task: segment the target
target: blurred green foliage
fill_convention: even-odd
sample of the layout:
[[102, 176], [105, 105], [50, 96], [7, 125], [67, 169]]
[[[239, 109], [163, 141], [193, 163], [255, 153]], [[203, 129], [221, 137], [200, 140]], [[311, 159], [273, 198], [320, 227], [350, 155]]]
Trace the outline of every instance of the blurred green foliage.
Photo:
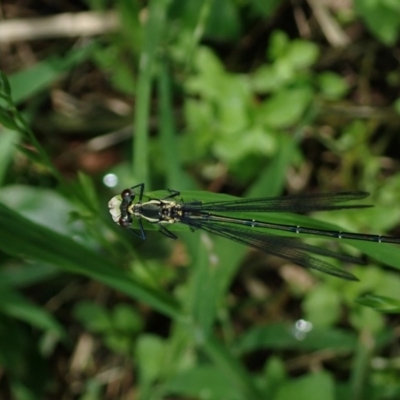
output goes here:
[[[71, 398], [88, 399], [125, 398], [156, 399], [339, 399], [394, 400], [400, 398], [398, 335], [400, 250], [392, 245], [357, 243], [342, 249], [353, 255], [368, 254], [370, 264], [353, 269], [361, 282], [344, 282], [328, 276], [316, 281], [309, 272], [287, 264], [277, 272], [263, 256], [249, 255], [244, 247], [197, 232], [178, 232], [181, 241], [170, 243], [150, 226], [146, 243], [127, 235], [110, 221], [106, 205], [112, 194], [100, 180], [107, 171], [119, 176], [118, 190], [143, 182], [153, 187], [180, 189], [185, 200], [219, 200], [225, 196], [197, 190], [204, 186], [254, 196], [271, 196], [298, 190], [371, 190], [376, 207], [355, 212], [339, 211], [318, 215], [322, 222], [304, 216], [270, 215], [270, 220], [367, 232], [394, 230], [400, 221], [398, 154], [392, 151], [398, 137], [389, 128], [398, 124], [398, 114], [384, 114], [372, 101], [387, 94], [384, 87], [375, 97], [368, 91], [377, 75], [369, 76], [373, 51], [357, 62], [364, 67], [359, 74], [347, 73], [355, 58], [341, 60], [317, 34], [307, 40], [278, 18], [293, 7], [290, 2], [250, 0], [149, 1], [147, 5], [126, 0], [114, 3], [122, 25], [119, 31], [41, 58], [36, 64], [0, 77], [0, 364], [3, 372], [0, 395], [14, 399]], [[58, 93], [54, 88], [76, 95], [75, 81], [91, 82], [88, 64], [108, 80], [95, 94], [120, 111], [120, 99], [133, 108], [127, 116], [113, 119], [103, 110], [85, 123], [84, 115], [91, 107], [71, 106], [59, 125], [45, 113], [37, 133], [32, 127]], [[112, 164], [93, 174], [62, 168], [75, 139], [60, 139], [63, 126], [77, 126], [85, 145], [127, 126], [129, 122], [129, 141], [123, 142]], [[396, 1], [355, 1], [355, 8], [347, 10], [346, 24], [361, 24], [377, 38], [370, 47], [394, 46], [399, 37], [400, 11]], [[388, 104], [398, 105], [399, 100], [388, 95], [400, 86], [396, 67], [387, 66]], [[91, 10], [104, 10], [104, 1], [87, 1]], [[63, 379], [49, 371], [55, 365]], [[164, 192], [149, 192], [149, 196], [162, 197]], [[364, 115], [367, 97], [373, 103]], [[304, 7], [296, 6], [297, 17]]]
[[355, 11], [361, 16], [373, 35], [374, 35], [383, 43], [389, 46], [391, 46], [395, 44], [399, 37], [400, 29], [400, 4], [395, 0], [371, 0], [367, 1], [359, 0], [355, 0]]

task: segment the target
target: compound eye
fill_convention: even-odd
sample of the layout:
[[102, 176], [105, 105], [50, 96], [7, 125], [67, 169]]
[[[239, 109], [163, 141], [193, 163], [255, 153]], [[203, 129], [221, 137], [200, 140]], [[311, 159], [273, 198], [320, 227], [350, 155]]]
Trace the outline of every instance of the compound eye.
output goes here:
[[122, 198], [131, 197], [132, 195], [132, 193], [130, 189], [126, 189], [122, 191], [121, 196]]
[[132, 222], [128, 219], [121, 217], [118, 222], [120, 226], [126, 228], [130, 227], [131, 223]]

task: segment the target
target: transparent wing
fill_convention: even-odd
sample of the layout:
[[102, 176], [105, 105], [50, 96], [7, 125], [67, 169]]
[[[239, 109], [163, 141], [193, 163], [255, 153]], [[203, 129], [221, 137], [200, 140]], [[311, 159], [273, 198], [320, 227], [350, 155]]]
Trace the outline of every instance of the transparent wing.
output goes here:
[[205, 202], [194, 201], [182, 204], [182, 209], [186, 211], [225, 212], [233, 211], [276, 212], [290, 212], [295, 213], [317, 211], [371, 207], [370, 205], [348, 204], [341, 204], [351, 201], [360, 200], [366, 198], [369, 194], [365, 192], [342, 192], [344, 193], [324, 194], [315, 194], [294, 196], [274, 197], [247, 199], [241, 199], [229, 201]]
[[359, 264], [363, 264], [362, 260], [327, 249], [301, 242], [299, 239], [258, 232], [233, 226], [228, 226], [203, 220], [192, 220], [189, 218], [180, 220], [195, 229], [198, 228], [219, 236], [226, 238], [277, 256], [288, 260], [303, 267], [320, 271], [343, 279], [356, 281], [358, 280], [355, 276], [348, 272], [340, 269], [320, 259], [313, 257], [307, 253], [311, 253], [334, 258], [347, 262]]

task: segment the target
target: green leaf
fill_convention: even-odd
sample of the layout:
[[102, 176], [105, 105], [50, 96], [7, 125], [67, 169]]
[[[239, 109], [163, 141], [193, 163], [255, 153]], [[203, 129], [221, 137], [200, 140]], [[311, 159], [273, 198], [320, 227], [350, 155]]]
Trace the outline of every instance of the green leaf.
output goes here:
[[252, 399], [256, 400], [265, 398], [260, 392], [254, 383], [251, 375], [246, 371], [244, 367], [233, 355], [226, 346], [225, 346], [215, 337], [211, 334], [205, 337], [202, 332], [199, 330], [194, 332], [194, 336], [198, 343], [198, 344], [202, 346], [210, 359], [216, 364], [218, 368], [230, 382], [232, 386], [237, 390], [243, 399]]
[[100, 281], [111, 287], [148, 304], [163, 313], [172, 317], [181, 318], [181, 314], [177, 304], [168, 294], [159, 292], [136, 281], [127, 272], [122, 270], [105, 257], [87, 248], [70, 238], [28, 220], [0, 202], [0, 247], [6, 254], [38, 260], [55, 265], [68, 272], [80, 274]]
[[400, 28], [400, 4], [398, 1], [372, 0], [355, 0], [355, 9], [361, 16], [372, 33], [381, 41], [385, 44], [390, 46], [395, 44], [399, 36]]
[[0, 69], [0, 97], [7, 98], [11, 97], [11, 88], [7, 77]]
[[[328, 327], [334, 325], [338, 320], [341, 314], [341, 301], [336, 290], [326, 285], [320, 285], [309, 292], [303, 304], [303, 308], [305, 313], [305, 318], [309, 321], [316, 327]], [[325, 312], [330, 309], [329, 313]]]
[[365, 254], [369, 255], [373, 259], [380, 261], [384, 264], [389, 265], [395, 268], [400, 269], [400, 248], [392, 244], [373, 242], [352, 241], [346, 240], [345, 243], [357, 248]]
[[133, 153], [133, 170], [138, 178], [139, 182], [149, 182], [149, 166], [150, 162], [148, 154], [149, 136], [149, 122], [151, 99], [151, 92], [152, 88], [158, 49], [164, 38], [167, 20], [168, 0], [151, 0], [149, 4], [147, 16], [143, 29], [143, 47], [140, 56], [135, 103], [135, 113], [134, 120], [135, 132], [132, 151]]
[[[395, 268], [400, 268], [400, 247], [391, 244], [375, 242], [368, 242], [356, 240], [340, 239], [340, 242], [354, 247], [371, 257]], [[278, 223], [290, 225], [296, 225], [320, 229], [324, 229], [338, 231], [345, 231], [343, 228], [337, 225], [320, 221], [306, 216], [286, 213], [274, 213], [268, 213], [268, 222], [273, 223]], [[225, 195], [201, 191], [183, 191], [180, 196], [186, 201], [194, 200], [203, 201], [216, 201], [231, 200], [235, 197]], [[266, 213], [256, 213], [238, 212], [235, 216], [239, 218], [262, 220], [266, 218]], [[189, 229], [181, 224], [175, 224], [169, 228], [175, 231], [186, 231]], [[289, 235], [288, 233], [275, 230], [266, 230], [264, 231], [278, 235], [290, 236], [294, 236], [297, 234]], [[154, 198], [161, 198], [166, 195], [164, 190], [157, 192], [153, 192], [150, 196]], [[148, 224], [148, 229], [155, 229], [154, 224]]]
[[319, 50], [317, 45], [311, 42], [308, 42], [304, 40], [295, 40], [290, 42], [285, 58], [292, 66], [295, 70], [308, 68], [315, 64], [318, 58], [319, 54]]
[[356, 302], [365, 306], [372, 308], [377, 311], [385, 313], [400, 313], [400, 299], [396, 299], [391, 297], [375, 295], [373, 294], [368, 294], [360, 297], [356, 299]]
[[256, 180], [246, 194], [246, 197], [252, 198], [267, 196], [279, 196], [282, 192], [286, 179], [286, 171], [293, 161], [296, 145], [295, 141], [292, 136], [278, 135], [276, 139], [277, 141], [277, 151], [264, 169], [260, 171]]
[[127, 304], [117, 304], [114, 309], [112, 313], [112, 317], [113, 325], [116, 329], [125, 333], [128, 335], [132, 335], [138, 333], [143, 327], [143, 322], [141, 317], [137, 311], [131, 306]]
[[263, 0], [251, 0], [250, 3], [253, 9], [259, 13], [265, 18], [271, 17], [271, 16], [276, 9], [278, 5], [283, 1], [281, 0], [271, 0], [267, 1]]
[[[201, 47], [196, 51], [195, 56], [194, 66], [199, 74], [185, 83], [186, 90], [191, 93], [199, 93], [205, 96], [214, 97], [218, 97], [218, 93], [213, 85], [217, 84], [217, 80], [225, 74], [224, 67], [219, 59], [212, 50], [206, 47]], [[209, 83], [204, 87], [204, 83]]]
[[156, 335], [145, 334], [138, 337], [135, 353], [139, 368], [139, 374], [140, 384], [146, 386], [155, 381], [160, 375], [163, 362], [166, 352], [166, 344], [164, 340]]
[[112, 324], [110, 313], [106, 308], [96, 303], [89, 301], [81, 301], [75, 306], [73, 311], [74, 317], [78, 320], [90, 331], [96, 333], [106, 333], [112, 330], [113, 325]]
[[249, 155], [268, 156], [274, 153], [276, 149], [276, 131], [264, 127], [255, 125], [249, 128], [223, 135], [219, 138], [215, 138], [215, 143], [213, 147], [213, 153], [219, 158], [229, 164], [235, 163]]
[[2, 130], [0, 134], [0, 186], [2, 186], [4, 178], [7, 172], [8, 166], [13, 158], [19, 139], [19, 135], [14, 131]]
[[14, 120], [14, 116], [7, 110], [3, 108], [0, 107], [0, 124], [4, 126], [4, 127], [14, 131], [18, 131], [18, 126], [15, 122]]
[[26, 70], [18, 72], [9, 77], [9, 80], [13, 96], [14, 103], [17, 104], [25, 100], [47, 87], [53, 82], [60, 77], [60, 75], [71, 68], [87, 59], [90, 55], [94, 45], [90, 45], [82, 48], [74, 48], [69, 52], [60, 57], [53, 57], [35, 64], [34, 66]]
[[327, 372], [319, 372], [317, 373], [309, 374], [303, 377], [291, 380], [284, 383], [273, 400], [322, 400], [320, 399], [329, 400], [335, 400], [335, 387], [333, 379]]
[[5, 285], [11, 286], [15, 288], [17, 287], [21, 288], [28, 287], [35, 284], [44, 282], [57, 276], [60, 275], [60, 271], [53, 266], [47, 265], [40, 262], [27, 262], [20, 265], [15, 265], [11, 268], [2, 268], [0, 271], [0, 281]]
[[234, 400], [242, 400], [243, 398], [220, 371], [219, 369], [214, 366], [200, 366], [188, 370], [178, 374], [166, 383], [166, 392], [192, 398], [206, 398], [209, 400], [229, 399]]
[[92, 178], [80, 171], [78, 173], [78, 181], [73, 183], [73, 190], [71, 190], [74, 196], [74, 200], [81, 206], [84, 212], [88, 212], [94, 215], [98, 215], [101, 209], [99, 203], [98, 196], [96, 192]]
[[[136, 84], [134, 76], [133, 76], [130, 63], [121, 63], [121, 58], [124, 57], [124, 53], [126, 50], [120, 43], [114, 42], [112, 46], [97, 47], [93, 55], [93, 59], [99, 68], [104, 71], [115, 88], [121, 92], [131, 96], [134, 94]], [[122, 20], [125, 16], [121, 16]], [[136, 34], [135, 38], [137, 38]]]
[[190, 249], [194, 259], [193, 266], [194, 270], [190, 278], [190, 283], [189, 290], [187, 294], [187, 306], [195, 324], [199, 326], [202, 332], [210, 332], [217, 314], [220, 295], [224, 294], [220, 292], [221, 272], [222, 266], [215, 251], [213, 244], [207, 235], [202, 234], [200, 238], [193, 238]]
[[[237, 39], [240, 33], [241, 29], [240, 19], [238, 14], [239, 8], [230, 0], [219, 0], [217, 1], [211, 1], [211, 7], [206, 26], [205, 35], [214, 39], [221, 40], [233, 40]], [[221, 15], [223, 15], [224, 23], [221, 23]]]
[[274, 66], [266, 65], [262, 65], [257, 69], [251, 77], [251, 82], [252, 86], [256, 92], [263, 93], [267, 93], [278, 89], [284, 85], [293, 75], [293, 70], [289, 69], [286, 74], [280, 67], [279, 69]]
[[18, 293], [18, 292], [4, 285], [0, 285], [0, 308], [1, 312], [32, 325], [37, 328], [50, 331], [60, 338], [66, 338], [66, 333], [61, 325], [47, 312], [32, 304]]
[[268, 51], [268, 58], [272, 61], [279, 59], [283, 57], [287, 51], [288, 47], [290, 43], [290, 40], [288, 36], [285, 32], [279, 30], [275, 30], [271, 35], [269, 42]]
[[313, 96], [312, 88], [304, 87], [303, 88], [289, 89], [282, 90], [274, 94], [268, 99], [264, 101], [258, 112], [259, 119], [268, 126], [275, 128], [287, 128], [297, 123], [311, 103]]
[[395, 110], [397, 113], [398, 114], [400, 115], [400, 98], [399, 98], [395, 100], [393, 104], [393, 106]]
[[22, 144], [16, 144], [16, 148], [23, 154], [25, 155], [28, 160], [39, 165], [43, 165], [43, 161], [40, 154], [34, 149], [33, 149]]
[[365, 330], [376, 334], [380, 332], [384, 329], [385, 323], [383, 315], [379, 313], [371, 308], [363, 307], [359, 306], [352, 309], [350, 313], [349, 319], [353, 327], [360, 331]]
[[82, 224], [79, 222], [73, 224], [69, 222], [69, 215], [73, 210], [73, 206], [70, 202], [53, 190], [21, 185], [7, 185], [0, 193], [0, 199], [3, 203], [32, 221], [63, 234], [71, 236], [77, 235], [82, 238]]
[[182, 165], [182, 159], [179, 152], [177, 130], [174, 118], [173, 109], [174, 108], [173, 99], [172, 82], [169, 67], [166, 60], [161, 60], [160, 70], [158, 80], [158, 85], [160, 116], [160, 138], [166, 171], [166, 179], [167, 187], [173, 188], [178, 187], [185, 189], [194, 188], [195, 186], [188, 174], [184, 173], [184, 169]]
[[259, 349], [308, 350], [314, 351], [329, 348], [335, 351], [352, 351], [357, 341], [356, 335], [352, 332], [341, 329], [314, 328], [310, 331], [301, 336], [301, 339], [297, 338], [295, 325], [277, 323], [251, 328], [240, 338], [235, 347], [240, 354], [251, 352]]
[[283, 385], [287, 378], [287, 374], [285, 365], [284, 361], [280, 358], [274, 355], [268, 358], [264, 366], [263, 371], [263, 385], [265, 388], [265, 393], [267, 393], [273, 398], [275, 397], [276, 393], [282, 385]]
[[343, 78], [336, 74], [332, 72], [325, 72], [318, 75], [318, 83], [323, 96], [330, 100], [336, 100], [342, 98], [346, 94], [348, 90], [348, 86], [346, 82]]

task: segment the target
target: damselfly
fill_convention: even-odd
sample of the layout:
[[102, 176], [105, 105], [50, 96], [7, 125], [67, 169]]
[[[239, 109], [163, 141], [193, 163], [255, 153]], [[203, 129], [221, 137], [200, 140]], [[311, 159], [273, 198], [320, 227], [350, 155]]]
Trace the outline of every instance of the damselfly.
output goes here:
[[144, 184], [139, 184], [112, 198], [109, 203], [109, 210], [114, 221], [121, 226], [129, 229], [142, 239], [146, 239], [145, 231], [143, 227], [142, 220], [158, 225], [160, 232], [170, 238], [177, 239], [176, 235], [167, 228], [173, 224], [184, 224], [193, 230], [200, 229], [225, 238], [241, 243], [288, 260], [303, 267], [313, 269], [348, 280], [358, 280], [355, 276], [330, 264], [323, 260], [312, 256], [308, 253], [335, 258], [342, 261], [360, 264], [364, 264], [361, 259], [351, 256], [342, 254], [329, 249], [305, 243], [294, 237], [278, 235], [263, 231], [263, 229], [281, 231], [293, 234], [305, 234], [328, 237], [338, 239], [346, 239], [386, 243], [400, 243], [400, 238], [386, 236], [365, 234], [310, 228], [302, 226], [273, 223], [256, 219], [235, 217], [230, 215], [236, 213], [280, 212], [297, 213], [346, 209], [359, 209], [371, 206], [358, 204], [342, 204], [350, 201], [359, 200], [368, 196], [367, 192], [350, 192], [326, 194], [296, 195], [292, 196], [233, 200], [208, 202], [196, 201], [184, 201], [179, 198], [181, 192], [170, 190], [168, 196], [161, 198], [147, 198], [147, 201], [143, 201]]

